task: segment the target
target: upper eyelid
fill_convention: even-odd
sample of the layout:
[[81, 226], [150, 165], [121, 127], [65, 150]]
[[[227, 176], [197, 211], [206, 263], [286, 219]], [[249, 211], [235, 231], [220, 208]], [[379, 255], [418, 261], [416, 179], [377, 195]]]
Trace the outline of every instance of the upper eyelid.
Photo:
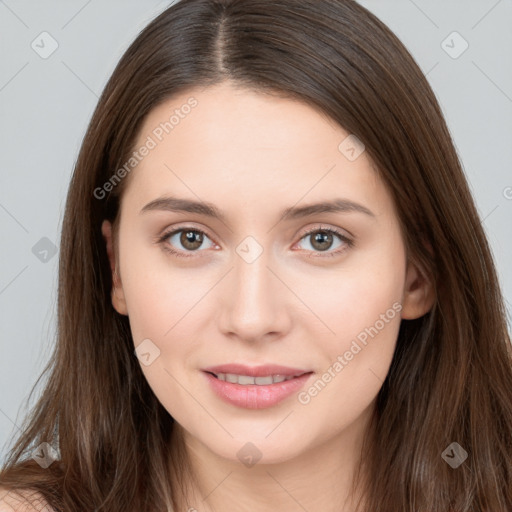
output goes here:
[[319, 226], [305, 229], [304, 231], [300, 230], [301, 238], [313, 232], [320, 231], [328, 231], [348, 239], [354, 239], [353, 235], [346, 230], [341, 228], [327, 226], [325, 225], [321, 225]]
[[157, 238], [161, 239], [170, 237], [178, 232], [188, 230], [193, 231], [197, 231], [203, 233], [214, 242], [218, 244], [215, 239], [215, 237], [211, 236], [208, 230], [191, 225], [187, 224], [182, 226], [178, 225], [178, 226], [163, 230], [161, 235]]

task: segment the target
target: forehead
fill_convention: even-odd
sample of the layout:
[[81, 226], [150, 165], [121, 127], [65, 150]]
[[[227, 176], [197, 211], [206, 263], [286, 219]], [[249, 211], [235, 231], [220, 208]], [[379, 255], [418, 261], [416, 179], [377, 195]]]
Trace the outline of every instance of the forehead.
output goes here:
[[126, 194], [139, 205], [164, 194], [206, 199], [227, 204], [248, 205], [256, 201], [269, 208], [274, 203], [293, 205], [303, 198], [305, 202], [348, 195], [351, 199], [373, 203], [389, 199], [365, 151], [354, 159], [345, 152], [353, 136], [327, 116], [303, 102], [242, 89], [224, 84], [215, 87], [190, 89], [163, 102], [148, 114], [139, 133], [135, 148], [150, 147], [132, 172], [130, 185]]

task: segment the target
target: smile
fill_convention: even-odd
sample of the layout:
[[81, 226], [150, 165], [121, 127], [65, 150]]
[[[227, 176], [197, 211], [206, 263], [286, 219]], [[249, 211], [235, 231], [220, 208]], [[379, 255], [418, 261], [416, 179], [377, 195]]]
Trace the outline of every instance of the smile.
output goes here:
[[288, 380], [294, 379], [297, 376], [286, 376], [277, 374], [273, 375], [256, 377], [250, 376], [233, 374], [225, 373], [219, 373], [217, 374], [211, 373], [215, 376], [220, 380], [232, 383], [243, 385], [269, 385], [275, 383], [279, 383]]
[[216, 373], [204, 370], [202, 374], [206, 376], [211, 389], [217, 397], [230, 404], [239, 407], [249, 409], [261, 409], [270, 407], [278, 404], [294, 393], [299, 392], [314, 372], [310, 372], [286, 376], [279, 374], [252, 376], [227, 373]]

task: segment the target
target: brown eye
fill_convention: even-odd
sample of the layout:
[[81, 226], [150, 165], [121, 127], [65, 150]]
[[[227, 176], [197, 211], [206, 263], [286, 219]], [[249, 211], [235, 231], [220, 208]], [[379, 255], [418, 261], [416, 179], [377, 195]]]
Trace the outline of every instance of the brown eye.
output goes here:
[[308, 235], [311, 241], [311, 245], [316, 249], [320, 251], [324, 251], [330, 249], [333, 243], [333, 235], [325, 231], [320, 231], [313, 234]]
[[[318, 228], [311, 229], [302, 235], [301, 241], [305, 240], [305, 241], [309, 242], [310, 247], [305, 247], [306, 250], [310, 252], [312, 257], [321, 256], [325, 255], [326, 256], [334, 256], [353, 246], [353, 241], [341, 232], [332, 228], [316, 227]], [[338, 243], [336, 245], [336, 239], [338, 239]]]
[[[173, 255], [186, 257], [191, 256], [195, 253], [199, 253], [204, 251], [199, 250], [204, 244], [205, 239], [210, 240], [210, 238], [202, 231], [198, 229], [190, 227], [185, 227], [183, 228], [178, 228], [170, 231], [161, 236], [158, 242], [162, 244], [164, 249]], [[210, 248], [215, 244], [211, 242]]]
[[193, 250], [191, 251], [198, 249], [202, 245], [203, 241], [203, 235], [201, 232], [194, 230], [182, 230], [179, 240], [183, 247], [188, 250]]

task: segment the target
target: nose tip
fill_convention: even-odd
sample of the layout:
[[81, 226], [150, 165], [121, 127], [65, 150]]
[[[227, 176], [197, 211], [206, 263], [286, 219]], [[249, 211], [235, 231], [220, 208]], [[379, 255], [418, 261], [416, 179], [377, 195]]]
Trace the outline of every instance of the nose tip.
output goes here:
[[[278, 288], [283, 286], [269, 266], [263, 250], [254, 260], [253, 258], [257, 251], [257, 247], [252, 240], [246, 240], [247, 247], [241, 245], [242, 251], [245, 256], [250, 254], [251, 258], [239, 257], [234, 266], [233, 270], [227, 278], [219, 319], [221, 330], [227, 335], [236, 336], [242, 339], [254, 341], [270, 335], [277, 336], [289, 327], [284, 301], [285, 297], [280, 293]], [[244, 254], [244, 247], [248, 249]]]

